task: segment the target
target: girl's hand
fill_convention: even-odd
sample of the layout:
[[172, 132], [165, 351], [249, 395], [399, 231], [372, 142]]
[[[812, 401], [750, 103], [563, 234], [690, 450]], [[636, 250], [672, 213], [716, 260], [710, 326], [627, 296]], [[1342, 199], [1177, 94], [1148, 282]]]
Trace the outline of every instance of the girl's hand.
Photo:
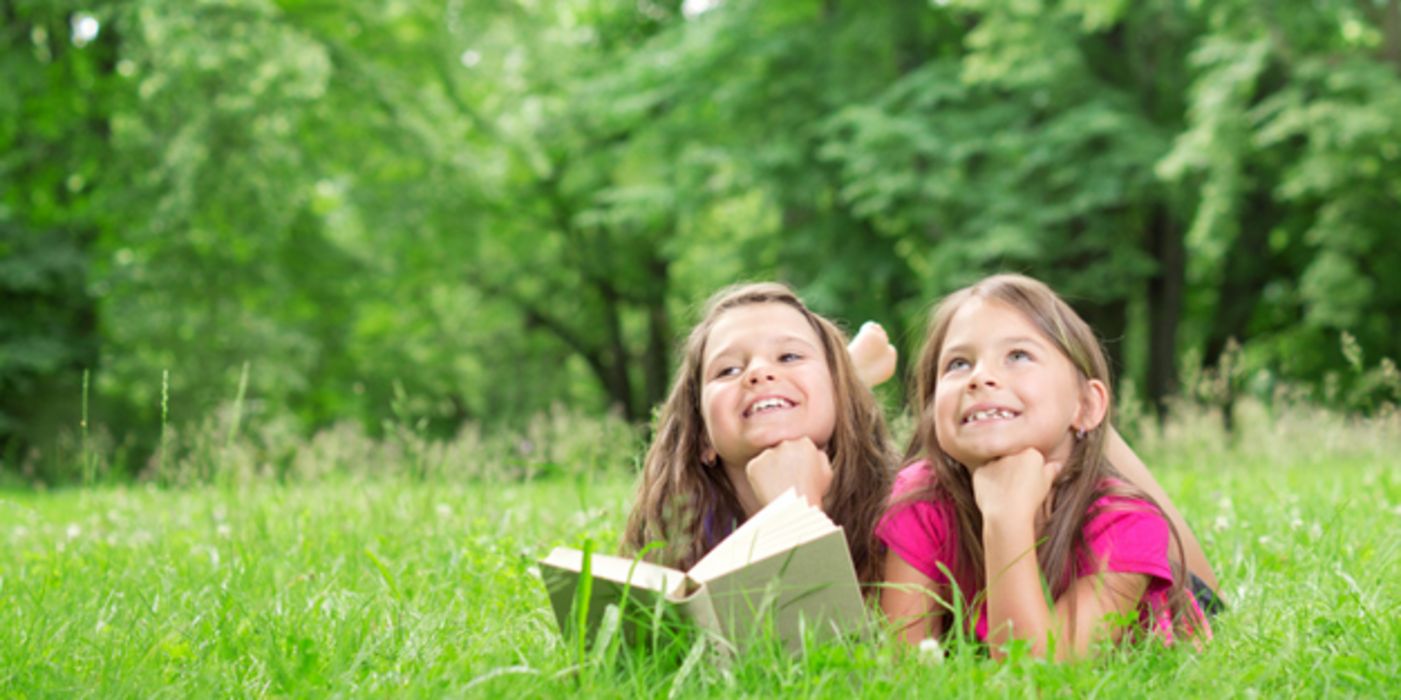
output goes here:
[[882, 326], [872, 321], [868, 321], [860, 327], [858, 332], [848, 345], [848, 351], [858, 378], [866, 387], [873, 388], [889, 379], [895, 373], [899, 351], [891, 344], [886, 332]]
[[796, 488], [798, 495], [806, 498], [812, 504], [820, 508], [832, 480], [832, 469], [828, 456], [806, 437], [784, 441], [762, 452], [746, 465], [746, 477], [761, 506], [767, 504], [790, 488]]
[[1030, 522], [1042, 506], [1061, 467], [1060, 462], [1046, 462], [1043, 455], [1033, 447], [997, 459], [973, 470], [972, 482], [976, 503], [986, 522], [1004, 519]]

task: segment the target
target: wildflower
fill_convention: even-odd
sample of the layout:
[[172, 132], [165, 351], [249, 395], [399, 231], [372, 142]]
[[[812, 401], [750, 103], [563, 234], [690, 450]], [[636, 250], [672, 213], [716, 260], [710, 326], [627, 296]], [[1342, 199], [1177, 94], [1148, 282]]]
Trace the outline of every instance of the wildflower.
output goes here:
[[943, 662], [944, 658], [944, 652], [938, 640], [932, 637], [927, 637], [918, 644], [918, 651], [920, 658], [937, 664]]

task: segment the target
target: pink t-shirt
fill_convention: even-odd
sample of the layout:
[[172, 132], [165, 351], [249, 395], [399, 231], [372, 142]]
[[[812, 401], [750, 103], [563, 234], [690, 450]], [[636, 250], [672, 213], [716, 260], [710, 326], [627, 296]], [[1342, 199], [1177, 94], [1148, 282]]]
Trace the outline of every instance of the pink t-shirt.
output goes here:
[[[1076, 578], [1098, 572], [1138, 573], [1149, 577], [1149, 584], [1140, 603], [1140, 619], [1146, 628], [1157, 629], [1167, 642], [1172, 640], [1171, 616], [1166, 595], [1174, 582], [1168, 551], [1170, 538], [1168, 524], [1159, 510], [1151, 504], [1137, 499], [1107, 496], [1096, 501], [1084, 531], [1085, 541], [1093, 558], [1079, 554], [1074, 571]], [[948, 577], [939, 569], [940, 564], [952, 572], [966, 601], [975, 594], [970, 577], [956, 567], [959, 533], [952, 503], [944, 500], [898, 503], [910, 492], [923, 488], [932, 476], [924, 460], [905, 467], [896, 477], [890, 503], [898, 504], [885, 513], [876, 530], [877, 537], [908, 564], [928, 577], [937, 585], [949, 584]], [[984, 642], [987, 637], [986, 604], [979, 606], [974, 634]]]

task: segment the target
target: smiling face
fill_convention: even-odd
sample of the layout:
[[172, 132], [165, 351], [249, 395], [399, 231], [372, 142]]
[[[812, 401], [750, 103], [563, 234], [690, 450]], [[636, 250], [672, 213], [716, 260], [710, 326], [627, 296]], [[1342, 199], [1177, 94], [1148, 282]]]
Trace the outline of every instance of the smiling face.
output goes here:
[[836, 416], [834, 383], [820, 338], [800, 311], [785, 303], [757, 303], [731, 308], [716, 320], [708, 336], [701, 367], [701, 410], [709, 443], [726, 466], [740, 468], [764, 450], [786, 440], [808, 437], [820, 448], [825, 448], [834, 433]]
[[1071, 362], [1022, 312], [1000, 301], [971, 296], [952, 316], [939, 355], [934, 401], [937, 440], [942, 451], [971, 468], [1030, 447], [1040, 450], [1047, 460], [1064, 460], [1070, 453], [1076, 428], [1092, 428], [1100, 422], [1096, 403], [1104, 385], [1095, 380], [1084, 380]]

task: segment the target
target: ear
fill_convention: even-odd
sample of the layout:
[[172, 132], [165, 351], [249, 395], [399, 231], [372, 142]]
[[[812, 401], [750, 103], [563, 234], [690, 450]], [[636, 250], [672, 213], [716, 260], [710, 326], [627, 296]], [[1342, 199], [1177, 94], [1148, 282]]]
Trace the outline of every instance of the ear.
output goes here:
[[716, 466], [718, 463], [718, 454], [714, 448], [707, 443], [701, 452], [701, 461], [703, 465], [709, 466]]
[[1105, 420], [1109, 402], [1109, 394], [1106, 385], [1099, 380], [1089, 379], [1082, 387], [1080, 402], [1080, 406], [1071, 429], [1090, 431], [1097, 427]]

